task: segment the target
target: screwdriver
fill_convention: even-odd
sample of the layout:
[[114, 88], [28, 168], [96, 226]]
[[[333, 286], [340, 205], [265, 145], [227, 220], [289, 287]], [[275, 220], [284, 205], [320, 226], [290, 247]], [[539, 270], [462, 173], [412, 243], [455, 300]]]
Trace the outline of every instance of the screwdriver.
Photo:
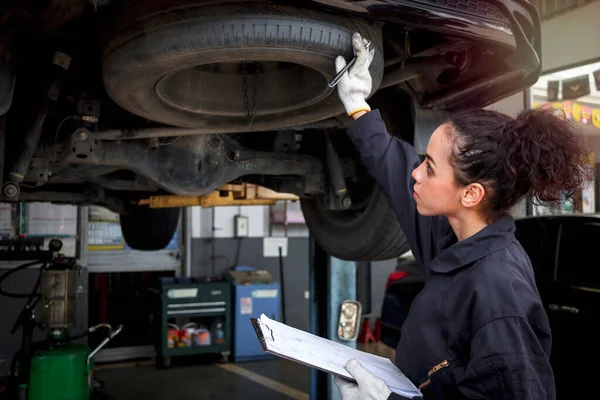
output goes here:
[[[355, 55], [346, 65], [334, 78], [328, 85], [331, 88], [335, 87], [339, 82], [342, 78], [343, 74], [356, 62], [357, 56]], [[368, 49], [371, 43], [371, 41], [369, 41], [365, 44], [365, 48]]]

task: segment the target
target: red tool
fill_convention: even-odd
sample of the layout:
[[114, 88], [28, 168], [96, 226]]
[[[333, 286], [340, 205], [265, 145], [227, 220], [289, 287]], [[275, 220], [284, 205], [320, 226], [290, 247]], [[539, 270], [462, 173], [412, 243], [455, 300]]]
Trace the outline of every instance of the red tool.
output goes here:
[[358, 342], [367, 343], [370, 341], [372, 342], [376, 342], [374, 335], [370, 328], [370, 324], [368, 319], [365, 319], [362, 325], [361, 331], [357, 339]]
[[373, 333], [374, 338], [376, 342], [379, 342], [381, 339], [381, 322], [380, 318], [377, 318], [375, 321], [375, 327]]

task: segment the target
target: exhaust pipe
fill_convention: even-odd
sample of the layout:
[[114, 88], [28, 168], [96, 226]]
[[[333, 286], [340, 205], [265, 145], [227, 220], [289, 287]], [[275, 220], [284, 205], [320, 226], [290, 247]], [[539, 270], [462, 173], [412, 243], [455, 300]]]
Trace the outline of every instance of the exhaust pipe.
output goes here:
[[460, 74], [460, 69], [453, 65], [444, 61], [439, 57], [417, 57], [406, 61], [403, 68], [400, 63], [385, 69], [380, 89], [384, 88], [421, 76], [428, 80], [435, 82], [442, 85], [448, 84], [457, 79]]

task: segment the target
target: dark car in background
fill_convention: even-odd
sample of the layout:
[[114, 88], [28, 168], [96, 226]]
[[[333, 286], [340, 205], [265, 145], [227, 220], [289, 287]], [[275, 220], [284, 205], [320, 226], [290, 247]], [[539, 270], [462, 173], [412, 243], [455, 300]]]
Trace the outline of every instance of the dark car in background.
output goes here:
[[[598, 398], [596, 382], [600, 368], [600, 329], [595, 328], [600, 318], [600, 215], [559, 215], [530, 217], [516, 220], [516, 236], [530, 257], [536, 278], [536, 283], [550, 322], [553, 338], [552, 350], [550, 359], [556, 379], [558, 399], [585, 399]], [[382, 311], [382, 341], [394, 348], [400, 338], [400, 329], [413, 299], [424, 286], [422, 272], [413, 258], [402, 258], [396, 270], [388, 279]]]

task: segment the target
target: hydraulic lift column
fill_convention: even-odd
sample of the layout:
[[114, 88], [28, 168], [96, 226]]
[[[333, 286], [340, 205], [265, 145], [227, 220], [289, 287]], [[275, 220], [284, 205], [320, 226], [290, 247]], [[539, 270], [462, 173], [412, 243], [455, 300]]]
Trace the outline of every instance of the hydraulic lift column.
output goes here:
[[[345, 261], [330, 256], [311, 238], [309, 242], [310, 251], [309, 270], [309, 288], [311, 297], [309, 310], [310, 314], [310, 332], [318, 336], [356, 348], [356, 341], [341, 341], [337, 335], [337, 327], [340, 314], [340, 307], [345, 300], [356, 300], [356, 263]], [[311, 368], [310, 387], [310, 399], [314, 400], [327, 398], [332, 400], [341, 399], [341, 395], [333, 382], [333, 376]]]

